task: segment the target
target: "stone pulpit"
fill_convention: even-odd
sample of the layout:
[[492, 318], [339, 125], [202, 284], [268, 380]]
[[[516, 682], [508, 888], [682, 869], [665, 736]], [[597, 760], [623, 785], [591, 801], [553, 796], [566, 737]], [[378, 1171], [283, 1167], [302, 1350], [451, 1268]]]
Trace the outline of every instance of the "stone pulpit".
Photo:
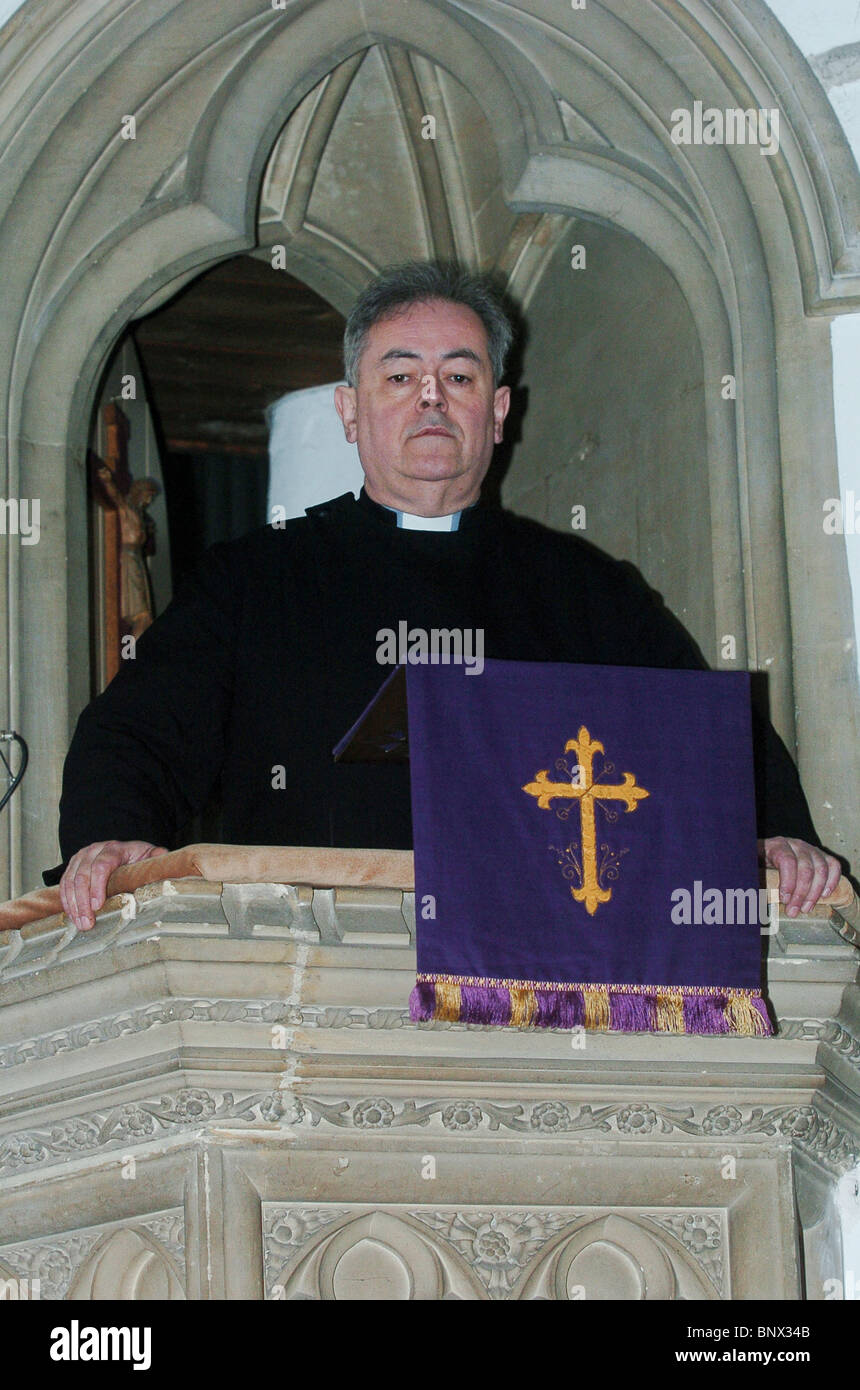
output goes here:
[[412, 856], [408, 853], [196, 846], [119, 871], [92, 931], [78, 933], [47, 890], [7, 907], [0, 949], [0, 1278], [6, 1297], [52, 1299], [442, 1299], [815, 1300], [843, 1296], [850, 1242], [857, 1239], [856, 1169], [860, 1155], [860, 1007], [857, 900], [847, 882], [808, 916], [781, 920], [765, 938], [769, 998], [779, 1027], [774, 1038], [600, 1033], [410, 1021], [407, 1004], [416, 971]]

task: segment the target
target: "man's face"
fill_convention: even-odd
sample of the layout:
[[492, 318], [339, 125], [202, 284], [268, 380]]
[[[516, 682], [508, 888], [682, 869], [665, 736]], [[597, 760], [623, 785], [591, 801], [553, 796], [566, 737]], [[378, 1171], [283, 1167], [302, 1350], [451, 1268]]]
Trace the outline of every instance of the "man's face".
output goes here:
[[491, 460], [494, 444], [500, 442], [511, 395], [508, 386], [494, 389], [486, 332], [480, 318], [468, 307], [441, 300], [415, 303], [373, 325], [359, 363], [357, 387], [337, 387], [334, 399], [349, 441], [357, 443], [369, 493], [374, 499], [407, 511], [453, 511], [476, 500]]

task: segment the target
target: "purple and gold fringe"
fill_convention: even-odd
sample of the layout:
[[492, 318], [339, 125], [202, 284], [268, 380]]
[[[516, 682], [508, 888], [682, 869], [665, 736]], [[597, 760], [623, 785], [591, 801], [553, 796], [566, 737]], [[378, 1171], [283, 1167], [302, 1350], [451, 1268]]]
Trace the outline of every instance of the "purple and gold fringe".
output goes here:
[[668, 986], [568, 984], [420, 974], [410, 997], [410, 1018], [417, 1022], [436, 1020], [518, 1027], [584, 1028], [597, 1031], [771, 1036], [774, 1032], [761, 991], [707, 986]]

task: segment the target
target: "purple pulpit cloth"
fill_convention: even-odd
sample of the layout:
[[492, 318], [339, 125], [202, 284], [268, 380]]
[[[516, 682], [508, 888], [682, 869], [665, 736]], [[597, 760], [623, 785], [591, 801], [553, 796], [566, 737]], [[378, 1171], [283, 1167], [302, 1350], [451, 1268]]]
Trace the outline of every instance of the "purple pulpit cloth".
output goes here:
[[480, 676], [454, 664], [407, 667], [419, 976], [409, 1002], [412, 1019], [621, 1031], [761, 1035], [774, 1032], [761, 994], [761, 900], [757, 852], [748, 674], [487, 660]]

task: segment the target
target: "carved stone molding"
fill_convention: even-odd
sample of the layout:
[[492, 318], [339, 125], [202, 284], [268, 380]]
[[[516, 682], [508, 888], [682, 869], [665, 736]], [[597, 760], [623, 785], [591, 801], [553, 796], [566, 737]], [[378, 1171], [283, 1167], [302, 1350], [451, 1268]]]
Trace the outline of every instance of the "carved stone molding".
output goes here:
[[217, 938], [226, 926], [229, 937], [240, 940], [274, 938], [350, 947], [358, 934], [360, 944], [365, 945], [364, 934], [372, 931], [387, 947], [395, 943], [408, 949], [414, 940], [414, 893], [393, 888], [377, 889], [372, 913], [363, 912], [357, 932], [355, 893], [345, 889], [299, 887], [285, 884], [231, 884], [192, 878], [159, 881], [111, 898], [99, 914], [95, 931], [82, 935], [61, 915], [43, 919], [23, 937], [19, 931], [0, 932], [0, 984], [100, 954], [107, 945], [126, 947], [153, 936], [156, 930], [165, 935], [182, 935], [190, 923]]
[[831, 1045], [840, 1055], [842, 1059], [854, 1067], [860, 1069], [860, 1039], [854, 1033], [837, 1021], [827, 1021], [823, 1027], [821, 1037], [823, 1041]]
[[23, 1130], [0, 1139], [0, 1177], [27, 1170], [35, 1170], [57, 1161], [68, 1162], [71, 1157], [146, 1143], [157, 1137], [190, 1129], [200, 1130], [210, 1118], [267, 1122], [281, 1119], [285, 1114], [284, 1100], [277, 1092], [251, 1095], [237, 1099], [232, 1092], [211, 1092], [201, 1088], [183, 1088], [174, 1093], [68, 1118], [50, 1125]]
[[[296, 1007], [276, 998], [261, 999], [176, 997], [161, 1000], [0, 1047], [0, 1072], [34, 1060], [85, 1048], [124, 1036], [139, 1034], [159, 1026], [186, 1021], [261, 1024], [336, 1029], [450, 1031], [483, 1031], [480, 1025], [436, 1022], [430, 1025], [412, 1023], [406, 1008], [377, 1008], [356, 1005], [330, 1006], [315, 1005]], [[778, 1037], [785, 1040], [824, 1041], [834, 1047], [846, 1063], [860, 1071], [860, 1038], [835, 1020], [808, 1018], [780, 1020]], [[549, 1034], [567, 1031], [560, 1029], [548, 1029]]]
[[[244, 999], [177, 997], [155, 1001], [150, 1004], [0, 1047], [0, 1071], [30, 1061], [80, 1049], [128, 1035], [142, 1033], [154, 1027], [183, 1021], [244, 1023], [328, 1028], [395, 1029], [420, 1027], [411, 1022], [406, 1008], [376, 1008], [360, 1006], [336, 1007], [312, 1006], [297, 1008], [280, 999]], [[446, 1025], [441, 1027], [472, 1027], [476, 1025]]]
[[288, 1005], [281, 999], [232, 999], [168, 998], [134, 1009], [110, 1015], [0, 1048], [0, 1071], [33, 1060], [80, 1049], [128, 1035], [141, 1033], [157, 1026], [185, 1021], [263, 1023], [288, 1026], [304, 1022], [302, 1011]]
[[658, 1103], [569, 1104], [557, 1099], [519, 1103], [454, 1098], [419, 1101], [370, 1096], [362, 1099], [333, 1101], [276, 1091], [253, 1093], [243, 1096], [200, 1088], [183, 1088], [172, 1094], [133, 1102], [9, 1134], [0, 1140], [0, 1177], [90, 1152], [146, 1143], [165, 1134], [204, 1128], [209, 1121], [277, 1125], [297, 1129], [318, 1127], [388, 1135], [395, 1130], [415, 1127], [433, 1132], [477, 1137], [502, 1131], [536, 1138], [575, 1139], [588, 1134], [609, 1136], [618, 1141], [651, 1141], [686, 1135], [708, 1142], [778, 1139], [788, 1146], [795, 1143], [834, 1171], [847, 1171], [860, 1160], [860, 1139], [813, 1105], [756, 1106], [723, 1104], [668, 1107]]
[[184, 1215], [180, 1207], [124, 1222], [114, 1222], [47, 1238], [0, 1247], [0, 1264], [9, 1268], [20, 1278], [39, 1282], [39, 1299], [49, 1301], [66, 1299], [72, 1286], [89, 1275], [92, 1280], [100, 1266], [111, 1263], [110, 1276], [115, 1292], [129, 1266], [136, 1266], [132, 1271], [132, 1293], [139, 1282], [143, 1264], [154, 1265], [163, 1285], [172, 1287], [173, 1296], [181, 1296], [176, 1285], [184, 1284], [185, 1256]]
[[785, 1039], [811, 1041], [821, 1040], [830, 1025], [830, 1021], [817, 1018], [791, 1018], [779, 1020], [778, 1036]]
[[422, 1026], [412, 1022], [407, 1008], [369, 1008], [358, 1006], [346, 1006], [332, 1007], [310, 1006], [301, 1008], [301, 1021], [303, 1025], [324, 1028], [353, 1028], [377, 1030], [405, 1029], [416, 1029]]
[[557, 1099], [521, 1104], [471, 1100], [393, 1101], [379, 1097], [354, 1102], [330, 1102], [304, 1096], [294, 1101], [295, 1122], [388, 1132], [406, 1126], [419, 1126], [457, 1133], [505, 1130], [529, 1135], [574, 1136], [590, 1132], [611, 1135], [617, 1139], [659, 1139], [670, 1134], [687, 1134], [707, 1141], [742, 1140], [779, 1137], [787, 1143], [799, 1142], [822, 1159], [846, 1169], [860, 1157], [860, 1138], [843, 1130], [811, 1105], [757, 1106], [724, 1104], [675, 1107], [639, 1102], [595, 1106], [590, 1104], [570, 1105]]

